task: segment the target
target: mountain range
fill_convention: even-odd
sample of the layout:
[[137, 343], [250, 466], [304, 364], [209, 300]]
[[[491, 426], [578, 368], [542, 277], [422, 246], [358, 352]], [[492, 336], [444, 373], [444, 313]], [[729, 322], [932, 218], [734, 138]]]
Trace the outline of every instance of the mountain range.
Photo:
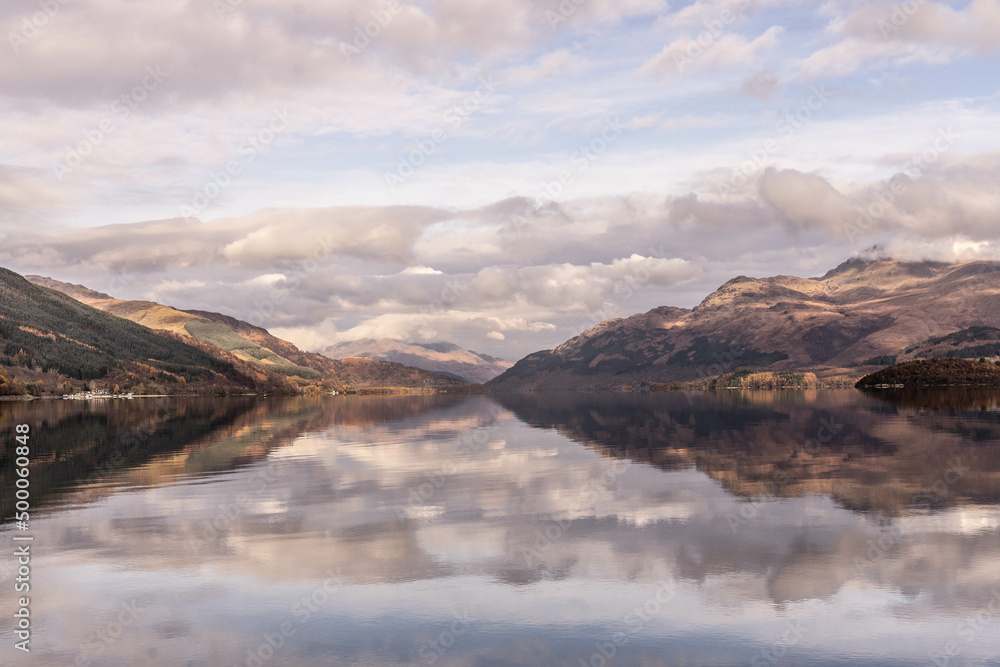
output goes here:
[[961, 358], [1000, 358], [1000, 262], [977, 261], [959, 264], [854, 258], [819, 277], [733, 278], [692, 309], [665, 306], [628, 318], [607, 320], [552, 349], [534, 353], [514, 364], [447, 343], [418, 344], [386, 339], [338, 343], [320, 354], [305, 352], [259, 327], [219, 313], [174, 308], [150, 301], [126, 301], [84, 287], [38, 276], [23, 277], [0, 268], [0, 394], [78, 389], [90, 380], [127, 389], [173, 392], [213, 390], [284, 393], [351, 387], [453, 388], [484, 381], [492, 391], [610, 390], [661, 384], [706, 383], [711, 378], [748, 370], [780, 373], [813, 372], [822, 380], [853, 380], [899, 361], [936, 357]]
[[459, 379], [393, 363], [359, 358], [336, 360], [299, 350], [295, 345], [271, 335], [267, 330], [224, 315], [205, 311], [184, 311], [150, 301], [123, 301], [85, 287], [38, 276], [25, 277], [0, 268], [0, 393], [65, 393], [90, 385], [152, 393], [221, 392], [280, 393], [360, 387], [454, 388], [465, 384]]
[[451, 343], [410, 343], [393, 339], [362, 339], [354, 341], [342, 342], [328, 347], [322, 352], [325, 356], [335, 359], [346, 357], [361, 357], [394, 362], [460, 378], [470, 383], [484, 383], [501, 374], [514, 364], [488, 355], [470, 351]]
[[785, 276], [758, 278], [739, 276], [724, 284], [693, 309], [664, 306], [629, 318], [607, 320], [553, 349], [530, 354], [486, 386], [495, 391], [611, 389], [644, 384], [699, 381], [743, 369], [770, 371], [812, 371], [821, 378], [858, 377], [893, 362], [897, 358], [922, 352], [946, 355], [961, 348], [990, 344], [990, 329], [1000, 326], [1000, 262], [977, 261], [959, 264], [854, 258], [816, 279]]

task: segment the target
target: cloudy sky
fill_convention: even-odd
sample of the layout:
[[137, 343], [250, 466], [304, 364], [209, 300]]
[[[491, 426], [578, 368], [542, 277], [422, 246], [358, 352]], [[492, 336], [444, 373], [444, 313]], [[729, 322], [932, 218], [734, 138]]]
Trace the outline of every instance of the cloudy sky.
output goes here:
[[735, 274], [818, 276], [852, 255], [876, 247], [894, 256], [951, 260], [1000, 257], [1000, 151], [995, 143], [1000, 111], [1000, 0], [883, 2], [770, 0], [299, 0], [119, 0], [7, 0], [0, 10], [0, 234], [0, 266], [80, 283], [114, 295], [224, 312], [268, 328], [308, 349], [367, 336], [446, 341], [509, 358], [555, 345], [603, 319], [665, 305], [692, 306]]

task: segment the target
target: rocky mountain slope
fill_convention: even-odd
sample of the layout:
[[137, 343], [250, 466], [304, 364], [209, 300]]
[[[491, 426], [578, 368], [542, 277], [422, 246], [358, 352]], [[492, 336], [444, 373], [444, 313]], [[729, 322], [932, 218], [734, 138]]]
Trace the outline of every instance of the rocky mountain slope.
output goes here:
[[837, 375], [862, 375], [887, 364], [883, 360], [920, 344], [970, 327], [1000, 327], [1000, 262], [974, 262], [952, 265], [940, 263], [853, 259], [818, 278], [783, 276], [759, 279], [740, 276], [726, 283], [694, 309], [663, 307], [633, 317], [605, 321], [552, 350], [530, 354], [487, 385], [494, 390], [610, 389], [655, 382], [678, 382], [705, 379], [740, 369], [813, 371], [822, 378]]
[[451, 343], [440, 343], [420, 344], [391, 339], [363, 339], [335, 344], [325, 349], [323, 354], [333, 359], [339, 359], [345, 357], [362, 357], [400, 363], [410, 366], [457, 377], [471, 383], [484, 383], [501, 374], [513, 365], [513, 363], [487, 355], [469, 351]]
[[455, 378], [395, 363], [366, 359], [333, 360], [319, 354], [303, 352], [294, 345], [272, 335], [264, 329], [225, 315], [204, 311], [185, 311], [149, 301], [126, 301], [77, 285], [39, 276], [26, 276], [27, 280], [47, 292], [60, 292], [77, 303], [141, 326], [143, 331], [197, 348], [209, 359], [224, 361], [247, 377], [246, 386], [263, 383], [273, 391], [292, 391], [311, 385], [369, 387], [443, 388], [461, 386], [463, 382]]
[[962, 359], [971, 359], [988, 358], [994, 360], [1000, 357], [1000, 329], [986, 326], [975, 326], [948, 335], [929, 339], [920, 344], [911, 346], [902, 351], [898, 357], [898, 361], [910, 361], [916, 359], [945, 358]]

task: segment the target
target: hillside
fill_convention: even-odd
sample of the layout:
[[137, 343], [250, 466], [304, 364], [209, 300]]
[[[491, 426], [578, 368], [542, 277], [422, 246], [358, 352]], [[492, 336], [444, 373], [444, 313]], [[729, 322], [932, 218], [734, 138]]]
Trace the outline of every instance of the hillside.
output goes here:
[[[190, 338], [208, 343], [235, 356], [241, 360], [282, 376], [294, 376], [313, 380], [323, 378], [323, 370], [296, 363], [267, 347], [269, 342], [287, 350], [295, 347], [271, 336], [264, 330], [219, 314], [196, 311], [188, 312], [148, 301], [132, 301], [120, 300], [80, 285], [74, 285], [39, 276], [25, 276], [29, 281], [60, 291], [88, 305], [156, 330], [168, 331], [183, 338]], [[243, 335], [238, 329], [245, 331], [256, 330], [254, 338]]]
[[693, 309], [662, 307], [634, 317], [605, 321], [554, 349], [530, 354], [487, 386], [494, 390], [616, 389], [624, 385], [701, 380], [742, 369], [815, 372], [820, 378], [847, 375], [858, 376], [881, 367], [912, 346], [971, 327], [1000, 327], [1000, 262], [975, 262], [953, 265], [937, 263], [854, 259], [815, 279], [786, 276], [759, 279], [742, 276], [730, 280]]
[[986, 326], [975, 326], [944, 336], [936, 337], [902, 350], [897, 360], [904, 361], [919, 359], [944, 358], [963, 359], [995, 358], [1000, 357], [1000, 329]]
[[257, 379], [238, 367], [232, 360], [210, 354], [175, 337], [160, 335], [145, 327], [85, 305], [59, 292], [33, 284], [14, 272], [0, 268], [0, 368], [0, 393], [11, 394], [23, 393], [25, 386], [38, 390], [44, 385], [54, 389], [55, 385], [78, 388], [88, 381], [101, 380], [127, 388], [154, 383], [169, 388], [207, 389], [220, 385], [228, 389], [253, 390], [258, 386]]
[[361, 357], [394, 362], [460, 378], [471, 383], [484, 383], [501, 374], [513, 365], [513, 363], [487, 355], [469, 351], [451, 343], [435, 343], [425, 344], [409, 343], [392, 339], [363, 339], [335, 344], [325, 349], [322, 354], [332, 359], [340, 359], [346, 357]]
[[1000, 366], [986, 361], [974, 361], [963, 359], [931, 359], [907, 362], [881, 370], [863, 377], [857, 384], [857, 388], [870, 388], [887, 386], [909, 388], [961, 386], [968, 387], [1000, 387]]
[[26, 280], [42, 289], [58, 292], [82, 304], [141, 326], [142, 330], [156, 337], [185, 343], [213, 360], [227, 363], [246, 377], [244, 384], [251, 387], [261, 385], [263, 391], [288, 393], [312, 386], [335, 387], [363, 387], [452, 388], [463, 384], [460, 380], [395, 363], [366, 360], [335, 361], [318, 354], [302, 352], [295, 345], [271, 335], [264, 329], [222, 314], [203, 311], [185, 311], [149, 301], [120, 300], [80, 285], [75, 285], [40, 276], [27, 276]]

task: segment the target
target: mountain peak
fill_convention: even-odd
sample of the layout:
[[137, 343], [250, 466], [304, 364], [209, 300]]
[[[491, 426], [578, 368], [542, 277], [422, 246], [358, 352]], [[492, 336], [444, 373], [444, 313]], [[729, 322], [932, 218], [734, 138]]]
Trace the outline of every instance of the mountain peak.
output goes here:
[[88, 300], [112, 300], [113, 297], [105, 293], [96, 291], [79, 284], [75, 284], [56, 280], [52, 278], [35, 275], [25, 275], [23, 278], [35, 284], [64, 293], [78, 300], [86, 302]]
[[860, 256], [856, 256], [845, 261], [836, 267], [830, 270], [826, 274], [816, 279], [822, 281], [851, 272], [855, 272], [862, 271], [871, 265], [878, 261], [886, 261], [877, 259], [865, 258]]
[[894, 259], [886, 257], [876, 258], [855, 257], [845, 262], [818, 279], [820, 281], [827, 281], [837, 279], [889, 280], [903, 278], [929, 278], [943, 271], [952, 270], [963, 264], [950, 264], [943, 262], [929, 260], [913, 261]]
[[506, 371], [512, 364], [504, 360], [470, 351], [450, 342], [413, 343], [391, 338], [370, 339], [339, 342], [326, 348], [322, 355], [332, 359], [341, 359], [347, 357], [360, 357], [395, 362], [437, 373], [449, 375], [474, 383], [483, 383]]

